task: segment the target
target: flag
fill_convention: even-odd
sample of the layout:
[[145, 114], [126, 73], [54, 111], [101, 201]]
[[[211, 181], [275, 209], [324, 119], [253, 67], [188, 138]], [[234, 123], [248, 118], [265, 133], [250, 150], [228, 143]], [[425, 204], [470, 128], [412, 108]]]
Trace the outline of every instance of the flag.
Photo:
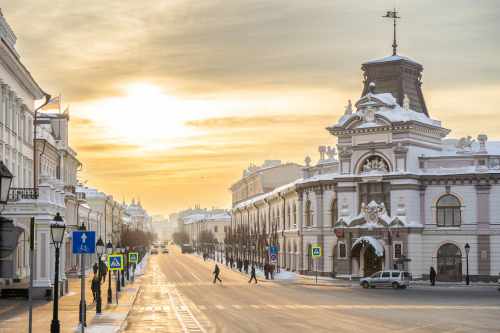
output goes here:
[[339, 235], [337, 230], [335, 229], [334, 228], [334, 232], [337, 238], [339, 238]]
[[341, 238], [344, 238], [344, 231], [342, 231], [342, 235]]
[[65, 114], [69, 115], [69, 104], [68, 106], [64, 112], [62, 113]]
[[60, 108], [60, 96], [57, 96], [49, 101], [46, 105], [41, 108], [41, 110], [45, 110], [58, 109]]
[[389, 228], [388, 233], [388, 238], [392, 238], [390, 237], [395, 233], [390, 229], [392, 228]]

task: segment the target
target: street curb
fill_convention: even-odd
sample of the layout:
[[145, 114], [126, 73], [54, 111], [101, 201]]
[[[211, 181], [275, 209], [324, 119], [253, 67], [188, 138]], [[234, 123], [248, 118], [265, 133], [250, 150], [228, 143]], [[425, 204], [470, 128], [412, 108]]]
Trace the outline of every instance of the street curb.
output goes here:
[[125, 318], [120, 327], [116, 332], [117, 333], [119, 333], [123, 331], [123, 329], [125, 329], [127, 325], [127, 319], [129, 314], [131, 310], [134, 305], [137, 298], [137, 295], [140, 290], [142, 286], [142, 280], [141, 278], [141, 283], [137, 289], [136, 293], [133, 296], [133, 301], [125, 316]]
[[295, 282], [294, 285], [298, 285], [313, 286], [338, 287], [347, 287], [351, 288], [353, 287], [357, 287], [356, 285], [346, 284], [341, 284], [323, 283], [301, 283]]

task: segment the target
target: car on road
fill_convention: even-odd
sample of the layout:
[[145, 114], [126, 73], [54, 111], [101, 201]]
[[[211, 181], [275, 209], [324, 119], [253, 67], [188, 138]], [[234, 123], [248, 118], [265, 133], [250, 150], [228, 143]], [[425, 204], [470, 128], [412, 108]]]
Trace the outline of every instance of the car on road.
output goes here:
[[158, 250], [156, 249], [152, 249], [151, 251], [151, 255], [155, 255], [154, 254], [158, 255]]
[[165, 244], [161, 244], [161, 246], [160, 247], [164, 249], [165, 247], [166, 249], [166, 245]]
[[382, 287], [391, 287], [394, 289], [404, 289], [409, 286], [410, 278], [408, 271], [392, 270], [385, 270], [372, 274], [374, 275], [360, 279], [359, 284], [365, 289], [369, 288]]
[[162, 253], [167, 253], [168, 254], [169, 253], [168, 249], [164, 248], [162, 251]]

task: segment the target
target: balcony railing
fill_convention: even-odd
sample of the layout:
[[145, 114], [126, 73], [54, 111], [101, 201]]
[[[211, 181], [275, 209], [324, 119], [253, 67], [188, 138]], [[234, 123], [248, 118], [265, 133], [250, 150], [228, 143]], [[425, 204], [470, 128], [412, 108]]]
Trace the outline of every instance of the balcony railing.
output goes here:
[[21, 200], [22, 199], [38, 199], [38, 188], [10, 188], [8, 201], [11, 202], [17, 202]]

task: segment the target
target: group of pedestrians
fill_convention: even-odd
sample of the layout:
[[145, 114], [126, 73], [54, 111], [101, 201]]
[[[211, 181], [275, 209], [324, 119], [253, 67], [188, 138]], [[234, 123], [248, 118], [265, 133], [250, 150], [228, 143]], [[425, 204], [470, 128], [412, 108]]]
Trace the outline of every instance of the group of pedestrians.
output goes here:
[[[215, 276], [213, 284], [214, 282], [215, 284], [218, 279], [221, 284], [222, 282], [220, 278], [219, 279], [220, 270], [217, 264], [215, 265], [215, 269], [213, 273]], [[253, 281], [251, 280], [255, 280], [255, 283], [257, 283], [255, 265], [252, 265], [251, 270], [251, 278], [249, 282], [250, 283]], [[247, 260], [246, 259], [246, 266], [245, 268], [247, 271], [248, 274], [248, 266], [249, 264]]]
[[[99, 282], [101, 277], [102, 280], [101, 283], [105, 282], [108, 269], [105, 263], [101, 261], [99, 266], [97, 262], [92, 266], [94, 275], [91, 284], [91, 289], [93, 293], [93, 299], [94, 303], [97, 299], [99, 290]], [[100, 277], [99, 279], [98, 273], [99, 272], [100, 273]]]

